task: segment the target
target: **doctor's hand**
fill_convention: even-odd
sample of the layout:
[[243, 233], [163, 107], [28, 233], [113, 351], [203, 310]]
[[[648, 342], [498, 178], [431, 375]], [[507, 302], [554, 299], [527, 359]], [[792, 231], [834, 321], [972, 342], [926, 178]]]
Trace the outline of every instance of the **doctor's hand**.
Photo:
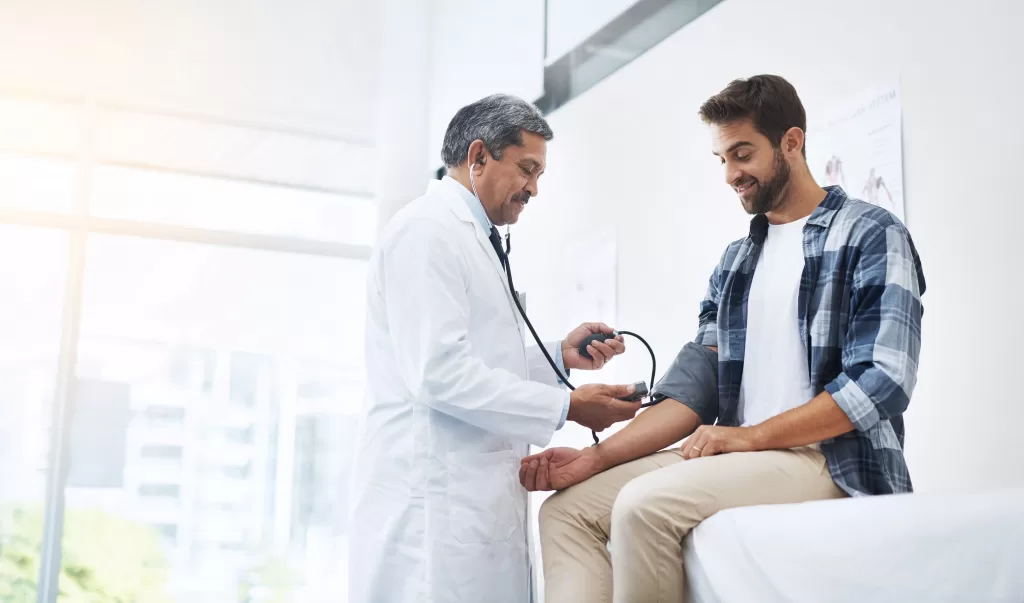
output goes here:
[[588, 359], [579, 353], [578, 346], [587, 336], [598, 333], [612, 334], [615, 330], [603, 323], [583, 323], [568, 334], [562, 342], [562, 358], [566, 369], [591, 370], [596, 370], [600, 369], [615, 356], [624, 353], [625, 346], [621, 335], [603, 342], [594, 342], [586, 348], [593, 359]]
[[603, 470], [603, 465], [595, 446], [580, 450], [562, 447], [549, 449], [522, 459], [519, 475], [520, 481], [524, 488], [529, 491], [561, 490], [581, 482]]
[[573, 391], [570, 396], [570, 403], [567, 419], [575, 422], [597, 432], [602, 431], [613, 424], [625, 420], [633, 418], [640, 408], [640, 402], [628, 402], [617, 398], [633, 395], [635, 389], [635, 385], [584, 384]]

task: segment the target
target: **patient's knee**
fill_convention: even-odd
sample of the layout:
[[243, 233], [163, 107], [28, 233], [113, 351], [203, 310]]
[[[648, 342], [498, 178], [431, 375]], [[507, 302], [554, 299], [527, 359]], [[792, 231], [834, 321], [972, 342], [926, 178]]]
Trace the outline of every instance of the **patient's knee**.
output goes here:
[[650, 496], [643, 484], [643, 480], [634, 480], [623, 487], [618, 494], [612, 508], [612, 525], [633, 522], [639, 520], [644, 521], [644, 517], [651, 512]]
[[670, 532], [684, 535], [694, 525], [702, 519], [695, 489], [682, 484], [667, 483], [653, 475], [640, 477], [626, 485], [619, 493], [613, 505], [611, 516], [612, 530], [618, 532], [624, 530], [628, 533], [638, 529]]

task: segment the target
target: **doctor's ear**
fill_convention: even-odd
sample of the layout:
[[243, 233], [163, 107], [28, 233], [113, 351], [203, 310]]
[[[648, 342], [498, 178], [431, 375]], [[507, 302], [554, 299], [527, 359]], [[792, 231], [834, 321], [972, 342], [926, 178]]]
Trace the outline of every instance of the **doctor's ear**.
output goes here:
[[486, 160], [481, 154], [474, 158], [474, 160], [469, 163], [468, 168], [471, 175], [481, 176], [483, 172], [483, 167], [485, 164]]
[[467, 157], [470, 170], [476, 172], [478, 168], [482, 168], [485, 164], [487, 160], [486, 146], [483, 141], [478, 139], [471, 143]]

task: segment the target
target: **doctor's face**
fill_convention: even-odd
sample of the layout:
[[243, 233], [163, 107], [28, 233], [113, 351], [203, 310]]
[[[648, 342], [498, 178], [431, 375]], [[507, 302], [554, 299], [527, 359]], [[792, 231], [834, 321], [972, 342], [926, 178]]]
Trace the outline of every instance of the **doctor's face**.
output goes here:
[[546, 167], [546, 142], [542, 136], [524, 131], [522, 134], [523, 146], [511, 145], [505, 148], [500, 161], [488, 155], [484, 165], [473, 165], [477, 190], [488, 216], [497, 227], [516, 223], [531, 198], [538, 194], [538, 180]]
[[791, 174], [790, 164], [780, 147], [773, 145], [767, 137], [758, 131], [748, 118], [726, 124], [712, 124], [712, 151], [719, 159], [725, 171], [726, 182], [737, 194], [745, 210], [750, 214], [763, 214], [778, 209], [784, 198]]

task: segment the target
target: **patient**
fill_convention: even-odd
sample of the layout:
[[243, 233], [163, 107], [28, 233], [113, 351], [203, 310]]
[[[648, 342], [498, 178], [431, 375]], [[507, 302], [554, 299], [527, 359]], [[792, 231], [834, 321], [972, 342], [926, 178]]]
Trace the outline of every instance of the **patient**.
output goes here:
[[[523, 460], [519, 478], [528, 490], [559, 490], [541, 506], [540, 530], [547, 603], [665, 603], [685, 600], [682, 540], [701, 521], [722, 509], [912, 491], [903, 451], [903, 418], [916, 382], [925, 284], [918, 255], [907, 229], [888, 211], [848, 197], [839, 186], [818, 187], [805, 159], [805, 112], [797, 93], [786, 80], [772, 75], [735, 81], [701, 107], [700, 114], [712, 133], [712, 151], [721, 161], [725, 178], [752, 219], [748, 236], [728, 246], [713, 274], [701, 307], [696, 342], [686, 344], [654, 391], [661, 401], [601, 444], [581, 450], [555, 447]], [[680, 448], [665, 449], [685, 439]]]

